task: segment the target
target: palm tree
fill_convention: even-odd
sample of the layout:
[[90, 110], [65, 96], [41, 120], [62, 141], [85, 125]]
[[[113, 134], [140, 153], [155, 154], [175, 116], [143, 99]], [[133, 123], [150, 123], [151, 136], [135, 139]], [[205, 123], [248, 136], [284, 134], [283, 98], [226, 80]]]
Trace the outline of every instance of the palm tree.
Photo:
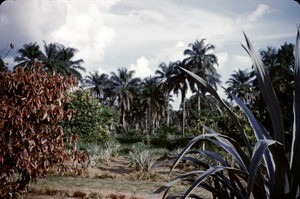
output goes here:
[[24, 44], [22, 48], [17, 51], [17, 52], [21, 55], [14, 58], [14, 61], [18, 63], [14, 68], [14, 69], [21, 66], [25, 68], [27, 70], [29, 70], [34, 63], [41, 60], [42, 53], [38, 44], [36, 43], [30, 43], [28, 44]]
[[7, 71], [8, 69], [5, 63], [2, 58], [1, 56], [0, 58], [0, 73], [3, 72]]
[[105, 94], [104, 92], [109, 80], [109, 78], [108, 74], [103, 73], [101, 74], [97, 71], [93, 71], [95, 72], [90, 72], [89, 75], [84, 78], [83, 82], [86, 87], [90, 87], [95, 94], [95, 97], [98, 98], [99, 101], [102, 105], [104, 102], [104, 98]]
[[60, 52], [61, 67], [59, 68], [63, 69], [61, 71], [62, 74], [70, 76], [71, 75], [75, 75], [80, 81], [82, 78], [82, 76], [80, 72], [78, 71], [82, 71], [85, 72], [85, 68], [80, 65], [84, 62], [82, 59], [74, 60], [75, 61], [71, 60], [74, 58], [76, 52], [78, 52], [78, 50], [77, 49], [68, 47], [66, 49], [63, 45]]
[[228, 98], [232, 99], [229, 93], [232, 93], [242, 100], [245, 104], [249, 104], [250, 101], [252, 97], [251, 93], [252, 93], [253, 80], [253, 76], [249, 73], [247, 69], [245, 70], [238, 69], [238, 71], [234, 71], [234, 72], [226, 82], [227, 85], [228, 83], [228, 86], [226, 90], [226, 93], [228, 93]]
[[170, 79], [174, 74], [174, 66], [175, 66], [171, 61], [168, 65], [164, 63], [161, 63], [159, 66], [160, 70], [156, 70], [155, 72], [156, 76], [155, 78], [159, 80], [162, 84], [162, 90], [164, 91], [167, 98], [167, 120], [167, 125], [169, 125], [170, 121], [170, 111], [171, 107], [170, 102], [171, 95], [170, 94], [174, 87], [175, 86], [171, 84], [175, 81], [171, 82]]
[[122, 123], [121, 123], [124, 130], [127, 130], [126, 113], [130, 111], [132, 102], [135, 96], [136, 90], [136, 89], [141, 81], [140, 78], [134, 78], [133, 75], [134, 75], [134, 71], [128, 71], [127, 68], [118, 68], [117, 73], [113, 72], [111, 74], [111, 78], [110, 78], [112, 89], [114, 102], [116, 102], [118, 107]]
[[[189, 44], [189, 49], [184, 50], [184, 55], [189, 56], [182, 61], [186, 64], [186, 68], [203, 78], [209, 83], [216, 89], [217, 85], [221, 83], [220, 79], [220, 75], [218, 74], [216, 70], [215, 65], [218, 65], [218, 61], [216, 55], [208, 52], [215, 50], [215, 46], [211, 44], [205, 44], [205, 39], [203, 39], [199, 41], [197, 40], [193, 43]], [[201, 90], [201, 86], [198, 82], [191, 78], [190, 81], [191, 88], [192, 92], [197, 92], [198, 98], [198, 109], [200, 112], [200, 95], [201, 93], [204, 98], [206, 90], [202, 89]]]
[[81, 59], [73, 61], [72, 59], [73, 59], [77, 50], [73, 48], [65, 48], [63, 45], [55, 43], [51, 43], [49, 44], [45, 43], [44, 46], [45, 50], [45, 54], [42, 55], [42, 59], [44, 66], [49, 73], [52, 74], [58, 74], [70, 76], [71, 75], [75, 75], [80, 81], [82, 77], [80, 73], [78, 70], [85, 71], [84, 67], [81, 66], [81, 63], [83, 63], [83, 60]]
[[185, 135], [186, 114], [185, 109], [186, 96], [188, 89], [188, 84], [189, 84], [188, 80], [190, 77], [184, 72], [179, 68], [183, 67], [184, 69], [185, 65], [182, 61], [176, 61], [178, 62], [171, 63], [168, 65], [172, 65], [173, 72], [169, 79], [169, 84], [171, 89], [172, 88], [173, 93], [177, 95], [177, 97], [180, 91], [181, 95], [181, 99], [182, 117], [182, 137], [186, 136]]
[[81, 59], [77, 60], [73, 60], [74, 56], [77, 51], [75, 48], [65, 47], [63, 45], [55, 43], [49, 43], [51, 44], [44, 43], [44, 54], [40, 49], [39, 45], [35, 43], [24, 44], [23, 48], [19, 49], [18, 52], [20, 56], [15, 57], [15, 62], [19, 63], [14, 68], [21, 66], [28, 70], [35, 62], [39, 61], [43, 62], [43, 65], [46, 71], [53, 75], [56, 74], [67, 75], [65, 76], [75, 75], [79, 80], [83, 79], [79, 71], [85, 71], [85, 68], [81, 66], [83, 60]]
[[141, 105], [145, 107], [146, 109], [149, 127], [149, 135], [151, 135], [153, 131], [155, 124], [158, 124], [161, 119], [165, 114], [168, 104], [167, 97], [163, 89], [163, 84], [159, 82], [158, 82], [157, 78], [147, 77], [149, 78], [145, 78], [141, 85], [143, 85], [142, 90], [140, 97], [140, 99]]
[[261, 58], [266, 67], [274, 67], [276, 65], [277, 59], [277, 52], [275, 48], [269, 46], [268, 48], [267, 46], [267, 50], [263, 50], [260, 52]]

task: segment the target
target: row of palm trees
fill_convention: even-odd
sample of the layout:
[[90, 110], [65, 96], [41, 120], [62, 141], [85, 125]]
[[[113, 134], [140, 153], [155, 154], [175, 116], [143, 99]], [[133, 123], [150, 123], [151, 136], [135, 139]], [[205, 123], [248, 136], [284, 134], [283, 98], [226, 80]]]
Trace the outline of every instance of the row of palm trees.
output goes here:
[[216, 47], [210, 44], [206, 44], [204, 39], [193, 43], [183, 52], [186, 58], [181, 61], [160, 64], [153, 77], [149, 77], [142, 79], [134, 77], [134, 71], [130, 71], [126, 68], [120, 68], [115, 72], [108, 74], [96, 72], [91, 72], [83, 79], [80, 72], [86, 69], [82, 67], [83, 59], [74, 60], [74, 56], [77, 51], [75, 48], [66, 47], [57, 43], [52, 43], [48, 44], [44, 42], [43, 51], [37, 43], [24, 44], [23, 48], [18, 50], [19, 55], [13, 60], [18, 64], [13, 68], [22, 67], [29, 71], [35, 62], [41, 62], [45, 70], [52, 75], [58, 74], [63, 75], [76, 75], [85, 88], [91, 89], [93, 94], [103, 106], [117, 107], [120, 117], [120, 125], [122, 129], [127, 130], [134, 125], [135, 128], [146, 129], [151, 134], [155, 127], [159, 126], [163, 120], [168, 124], [170, 123], [170, 112], [172, 108], [170, 104], [172, 100], [172, 94], [181, 95], [181, 99], [182, 119], [181, 124], [183, 137], [185, 132], [186, 116], [185, 106], [186, 102], [186, 95], [189, 89], [194, 93], [197, 93], [199, 104], [198, 109], [200, 109], [200, 96], [205, 97], [205, 92], [201, 86], [180, 69], [185, 68], [204, 78], [215, 87], [220, 83], [220, 76], [214, 67], [218, 65], [217, 58], [212, 52]]
[[79, 80], [83, 78], [80, 71], [85, 71], [85, 68], [81, 65], [84, 61], [81, 59], [77, 60], [73, 60], [75, 55], [77, 51], [75, 48], [66, 47], [60, 44], [56, 43], [52, 43], [48, 44], [45, 41], [44, 46], [44, 51], [42, 51], [37, 43], [33, 43], [25, 44], [22, 48], [18, 50], [19, 56], [15, 57], [14, 61], [18, 63], [14, 68], [20, 67], [24, 67], [26, 70], [30, 70], [34, 63], [38, 62], [42, 62], [45, 70], [51, 74], [58, 74], [70, 76], [71, 75], [75, 75]]
[[198, 108], [200, 109], [200, 98], [205, 96], [205, 92], [202, 88], [196, 81], [181, 70], [181, 68], [185, 68], [204, 78], [212, 85], [216, 88], [220, 82], [220, 76], [214, 67], [218, 65], [217, 58], [212, 52], [215, 48], [212, 44], [205, 44], [205, 39], [189, 44], [189, 48], [184, 51], [186, 58], [181, 61], [160, 64], [153, 77], [148, 77], [142, 80], [134, 77], [134, 71], [130, 71], [125, 68], [120, 68], [115, 72], [111, 72], [111, 74], [100, 74], [97, 72], [91, 72], [82, 80], [85, 87], [91, 88], [94, 94], [102, 105], [117, 106], [120, 116], [121, 125], [123, 129], [128, 130], [128, 126], [134, 124], [137, 128], [148, 129], [150, 135], [154, 128], [158, 126], [160, 122], [164, 120], [168, 125], [170, 121], [170, 113], [171, 107], [170, 102], [172, 99], [172, 94], [181, 95], [182, 122], [181, 120], [182, 134], [183, 138], [185, 134], [186, 114], [185, 108], [186, 100], [186, 95], [189, 89], [198, 96], [199, 104]]

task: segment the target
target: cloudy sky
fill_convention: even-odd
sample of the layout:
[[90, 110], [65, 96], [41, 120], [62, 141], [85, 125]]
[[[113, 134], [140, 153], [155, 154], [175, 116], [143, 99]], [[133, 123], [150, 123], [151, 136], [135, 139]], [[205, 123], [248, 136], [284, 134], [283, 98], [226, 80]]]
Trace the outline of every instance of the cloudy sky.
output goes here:
[[251, 67], [250, 59], [241, 46], [244, 42], [243, 31], [247, 34], [256, 49], [266, 49], [267, 46], [280, 47], [284, 42], [295, 43], [296, 31], [300, 21], [300, 5], [293, 0], [163, 0], [27, 0], [9, 0], [0, 5], [0, 49], [6, 48], [9, 43], [14, 43], [15, 48], [5, 60], [13, 67], [13, 58], [16, 54], [17, 49], [21, 48], [25, 43], [36, 42], [42, 46], [44, 40], [48, 43], [57, 42], [69, 47], [78, 48], [77, 59], [81, 58], [85, 61], [84, 66], [88, 72], [96, 70], [107, 73], [114, 71], [123, 66], [136, 71], [136, 75], [142, 78], [153, 74], [160, 63], [180, 60], [184, 59], [183, 52], [192, 42], [206, 38], [206, 42], [216, 45], [215, 53], [218, 57], [219, 63], [218, 71], [222, 76], [222, 81], [225, 82], [234, 70], [247, 68]]

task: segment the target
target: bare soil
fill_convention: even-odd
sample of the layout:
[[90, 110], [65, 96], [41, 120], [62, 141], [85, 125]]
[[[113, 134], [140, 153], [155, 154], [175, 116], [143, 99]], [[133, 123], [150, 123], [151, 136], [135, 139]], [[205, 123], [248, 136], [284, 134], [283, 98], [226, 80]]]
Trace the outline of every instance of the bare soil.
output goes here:
[[[123, 199], [156, 198], [161, 198], [161, 196], [154, 196], [152, 193], [160, 187], [170, 181], [172, 177], [167, 175], [170, 169], [169, 164], [164, 164], [154, 169], [150, 172], [138, 172], [128, 166], [129, 162], [124, 157], [112, 158], [109, 162], [93, 168], [89, 168], [80, 176], [74, 176], [71, 174], [65, 174], [65, 176], [60, 176], [56, 173], [49, 174], [44, 178], [39, 179], [29, 185], [28, 192], [24, 197], [26, 199], [42, 199], [85, 198], [89, 198], [93, 199], [102, 198]], [[174, 189], [177, 191], [181, 191], [186, 190], [187, 186], [181, 184]], [[211, 198], [204, 192], [200, 194], [206, 198]], [[178, 174], [176, 171], [174, 175]]]

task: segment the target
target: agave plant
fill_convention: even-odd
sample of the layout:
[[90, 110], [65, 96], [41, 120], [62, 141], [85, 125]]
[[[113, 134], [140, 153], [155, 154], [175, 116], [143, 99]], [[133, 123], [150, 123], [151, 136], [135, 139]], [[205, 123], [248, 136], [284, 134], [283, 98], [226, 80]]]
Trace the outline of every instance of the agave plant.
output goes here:
[[[219, 96], [216, 91], [201, 78], [189, 71], [182, 69], [202, 84], [210, 94], [212, 94], [226, 108], [236, 124], [244, 140], [247, 151], [243, 150], [240, 143], [227, 136], [221, 134], [208, 127], [205, 127], [206, 133], [196, 137], [188, 143], [182, 151], [176, 158], [170, 172], [170, 174], [182, 159], [191, 161], [198, 166], [199, 170], [195, 170], [178, 176], [170, 182], [154, 192], [153, 196], [160, 195], [163, 193], [163, 197], [171, 198], [175, 197], [186, 198], [188, 197], [201, 198], [197, 191], [202, 188], [206, 190], [212, 194], [214, 198], [257, 198], [261, 199], [268, 198], [300, 198], [300, 109], [300, 34], [298, 28], [295, 49], [295, 63], [294, 72], [295, 78], [294, 83], [295, 87], [294, 96], [294, 124], [292, 144], [291, 149], [285, 148], [284, 132], [280, 109], [276, 96], [270, 82], [268, 74], [258, 54], [254, 49], [247, 36], [244, 34], [247, 45], [243, 46], [251, 57], [261, 92], [270, 115], [274, 131], [273, 138], [253, 115], [243, 102], [233, 95], [232, 96], [235, 102], [243, 111], [247, 117], [253, 129], [256, 139], [255, 147], [251, 147], [247, 137], [233, 112], [226, 105]], [[212, 143], [223, 150], [232, 157], [234, 164], [229, 164], [227, 159], [216, 151], [200, 150], [195, 147], [195, 143], [207, 141]], [[192, 182], [188, 189], [183, 193], [171, 193], [170, 188], [180, 181]], [[198, 158], [191, 157], [191, 154], [199, 154], [215, 160], [213, 164], [204, 162]]]

